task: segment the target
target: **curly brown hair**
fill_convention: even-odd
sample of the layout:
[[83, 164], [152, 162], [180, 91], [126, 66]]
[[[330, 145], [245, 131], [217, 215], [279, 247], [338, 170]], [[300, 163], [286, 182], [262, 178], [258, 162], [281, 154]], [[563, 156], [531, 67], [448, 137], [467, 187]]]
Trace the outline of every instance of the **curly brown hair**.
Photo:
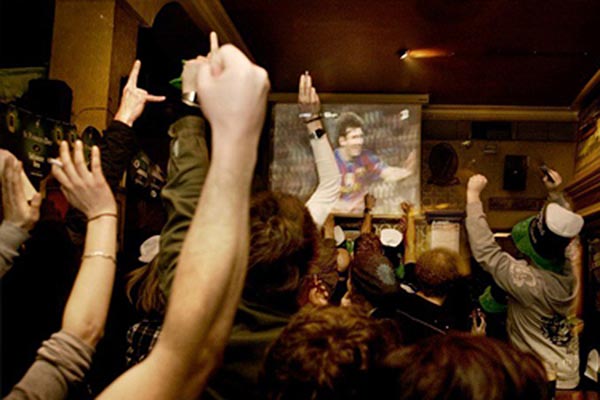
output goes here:
[[450, 400], [504, 400], [549, 399], [549, 394], [543, 364], [533, 354], [520, 351], [511, 345], [495, 339], [463, 333], [453, 333], [446, 335], [438, 335], [399, 349], [390, 354], [385, 361], [386, 368], [378, 373], [379, 384], [375, 384], [382, 392], [374, 398], [400, 400], [429, 400], [442, 398]]
[[126, 295], [131, 304], [135, 306], [137, 310], [141, 311], [149, 315], [155, 313], [163, 315], [166, 309], [166, 299], [162, 291], [159, 287], [159, 267], [157, 269], [158, 257], [154, 257], [149, 263], [144, 265], [129, 272], [126, 276], [125, 289]]
[[421, 254], [416, 263], [414, 271], [416, 279], [421, 289], [426, 296], [444, 296], [448, 294], [453, 284], [461, 277], [459, 273], [459, 266], [462, 261], [456, 252], [443, 248], [437, 248], [427, 251]]
[[391, 326], [371, 318], [355, 307], [344, 308], [333, 306], [320, 307], [306, 306], [295, 315], [276, 341], [269, 348], [263, 367], [261, 381], [268, 399], [357, 399], [365, 397], [363, 390], [369, 390], [366, 386], [367, 371], [382, 362], [384, 358], [396, 345], [396, 333], [389, 330]]

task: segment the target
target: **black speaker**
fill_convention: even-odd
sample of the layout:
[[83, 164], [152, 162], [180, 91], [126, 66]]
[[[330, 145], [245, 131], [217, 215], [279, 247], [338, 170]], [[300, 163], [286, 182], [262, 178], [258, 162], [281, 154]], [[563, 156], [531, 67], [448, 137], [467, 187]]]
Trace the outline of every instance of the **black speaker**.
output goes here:
[[506, 155], [505, 157], [503, 181], [503, 189], [509, 191], [522, 191], [526, 189], [527, 167], [528, 161], [527, 156], [517, 155]]
[[22, 97], [15, 102], [18, 106], [39, 115], [56, 120], [66, 122], [71, 122], [72, 91], [65, 81], [48, 79], [35, 79], [29, 81], [28, 89]]

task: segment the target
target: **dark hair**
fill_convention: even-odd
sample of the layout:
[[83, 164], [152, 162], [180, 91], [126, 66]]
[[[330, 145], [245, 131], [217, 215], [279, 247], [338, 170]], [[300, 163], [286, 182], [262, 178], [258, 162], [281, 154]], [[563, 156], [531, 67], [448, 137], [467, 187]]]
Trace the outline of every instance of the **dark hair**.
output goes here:
[[376, 234], [370, 232], [368, 233], [362, 233], [359, 237], [354, 240], [354, 245], [353, 252], [355, 257], [360, 255], [362, 253], [367, 253], [371, 254], [374, 253], [383, 254], [383, 247], [379, 238]]
[[358, 309], [354, 307], [343, 308], [334, 306], [319, 307], [307, 306], [295, 315], [276, 341], [269, 348], [263, 367], [261, 380], [267, 399], [285, 400], [290, 399], [355, 399], [364, 398], [364, 390], [369, 390], [367, 383], [367, 371], [382, 362], [385, 356], [396, 344], [395, 332], [390, 332], [390, 326], [370, 318]]
[[244, 297], [253, 299], [281, 310], [292, 311], [297, 310], [296, 297], [302, 279], [307, 273], [310, 261], [315, 257], [317, 245], [318, 232], [310, 214], [302, 202], [295, 196], [282, 193], [268, 191], [257, 194], [253, 197], [250, 210], [250, 246], [248, 270], [244, 291]]
[[507, 343], [491, 338], [458, 333], [451, 333], [447, 335], [439, 335], [420, 341], [413, 345], [396, 350], [387, 357], [384, 369], [373, 375], [374, 381], [372, 385], [380, 389], [379, 399], [407, 400], [458, 399], [462, 400], [549, 399], [546, 374], [542, 363], [533, 355], [519, 350]]
[[443, 248], [436, 248], [428, 251], [421, 254], [416, 263], [414, 271], [415, 277], [418, 282], [420, 288], [426, 296], [444, 296], [448, 294], [453, 284], [461, 277], [458, 269], [461, 262], [460, 256], [456, 252]]
[[337, 123], [336, 132], [338, 141], [340, 137], [345, 137], [347, 133], [347, 128], [362, 128], [364, 122], [362, 118], [357, 114], [353, 112], [345, 112], [340, 115], [338, 119]]

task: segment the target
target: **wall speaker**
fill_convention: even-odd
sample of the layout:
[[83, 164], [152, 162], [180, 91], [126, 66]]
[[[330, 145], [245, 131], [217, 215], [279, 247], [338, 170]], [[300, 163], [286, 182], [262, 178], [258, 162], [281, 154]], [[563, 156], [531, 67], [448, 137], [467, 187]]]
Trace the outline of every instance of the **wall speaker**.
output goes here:
[[527, 156], [517, 155], [506, 155], [504, 164], [503, 189], [509, 191], [522, 191], [526, 189], [527, 168], [528, 162]]
[[39, 115], [56, 120], [66, 122], [71, 122], [72, 90], [64, 81], [47, 79], [35, 79], [30, 81], [27, 92], [16, 102], [18, 106]]

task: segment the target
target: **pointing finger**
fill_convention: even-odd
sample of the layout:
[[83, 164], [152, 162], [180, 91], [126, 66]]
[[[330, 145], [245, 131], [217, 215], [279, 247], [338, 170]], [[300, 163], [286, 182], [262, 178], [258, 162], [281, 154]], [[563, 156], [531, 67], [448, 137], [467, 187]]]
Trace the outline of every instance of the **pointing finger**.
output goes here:
[[218, 37], [216, 33], [217, 32], [212, 31], [209, 36], [210, 44], [210, 54], [215, 54], [217, 51], [219, 47], [218, 42]]
[[164, 96], [152, 95], [148, 94], [147, 96], [146, 94], [146, 101], [151, 102], [161, 102], [165, 100], [167, 98]]
[[129, 77], [126, 86], [133, 87], [137, 87], [137, 84], [139, 73], [141, 66], [141, 61], [137, 59], [134, 63], [129, 75]]

